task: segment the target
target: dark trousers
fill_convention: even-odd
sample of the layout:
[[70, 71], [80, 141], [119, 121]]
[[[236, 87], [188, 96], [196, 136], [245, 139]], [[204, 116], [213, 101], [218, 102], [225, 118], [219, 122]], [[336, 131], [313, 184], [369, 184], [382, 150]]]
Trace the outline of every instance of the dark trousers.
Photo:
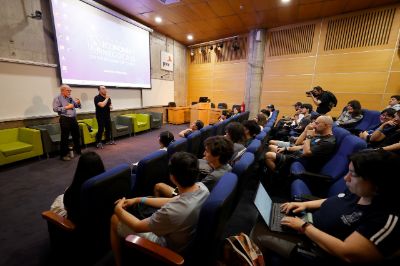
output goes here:
[[63, 157], [67, 155], [69, 150], [68, 147], [69, 137], [70, 133], [71, 133], [73, 140], [74, 146], [74, 150], [79, 154], [81, 153], [80, 140], [80, 134], [79, 127], [77, 121], [75, 117], [71, 118], [73, 117], [60, 116], [60, 121], [59, 119], [61, 130], [60, 155]]
[[111, 137], [111, 120], [109, 116], [108, 117], [96, 116], [96, 117], [98, 124], [98, 131], [96, 135], [96, 141], [97, 143], [101, 142], [102, 137], [104, 129], [105, 129], [105, 139], [106, 141], [110, 141]]

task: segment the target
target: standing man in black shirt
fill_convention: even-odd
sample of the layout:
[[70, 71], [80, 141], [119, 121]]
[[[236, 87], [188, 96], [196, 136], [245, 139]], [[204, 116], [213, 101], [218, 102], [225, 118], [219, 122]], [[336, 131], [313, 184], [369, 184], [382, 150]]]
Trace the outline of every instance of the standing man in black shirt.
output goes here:
[[306, 92], [307, 96], [312, 98], [313, 102], [317, 105], [316, 113], [317, 112], [322, 115], [324, 115], [329, 112], [330, 112], [332, 108], [336, 106], [337, 102], [336, 98], [331, 92], [323, 90], [320, 86], [315, 86], [312, 91]]
[[105, 130], [105, 138], [106, 144], [115, 144], [114, 140], [111, 139], [111, 124], [110, 111], [112, 108], [111, 98], [107, 94], [107, 90], [105, 86], [99, 86], [98, 88], [99, 94], [94, 97], [94, 102], [96, 110], [96, 117], [98, 124], [98, 131], [96, 137], [96, 148], [103, 148], [102, 139], [104, 128]]

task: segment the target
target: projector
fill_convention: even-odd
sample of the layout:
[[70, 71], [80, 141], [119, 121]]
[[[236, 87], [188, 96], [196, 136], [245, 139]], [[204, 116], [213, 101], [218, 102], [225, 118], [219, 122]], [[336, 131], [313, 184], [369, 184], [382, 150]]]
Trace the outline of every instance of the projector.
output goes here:
[[165, 5], [170, 5], [171, 4], [178, 3], [181, 1], [179, 0], [160, 0], [158, 1]]

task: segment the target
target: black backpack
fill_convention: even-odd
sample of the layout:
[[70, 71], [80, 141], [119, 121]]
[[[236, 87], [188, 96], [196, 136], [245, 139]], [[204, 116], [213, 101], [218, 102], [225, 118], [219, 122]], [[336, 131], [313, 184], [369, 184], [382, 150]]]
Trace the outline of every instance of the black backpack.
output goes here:
[[333, 93], [329, 91], [325, 91], [327, 94], [329, 98], [329, 107], [331, 108], [336, 107], [338, 102], [336, 97]]

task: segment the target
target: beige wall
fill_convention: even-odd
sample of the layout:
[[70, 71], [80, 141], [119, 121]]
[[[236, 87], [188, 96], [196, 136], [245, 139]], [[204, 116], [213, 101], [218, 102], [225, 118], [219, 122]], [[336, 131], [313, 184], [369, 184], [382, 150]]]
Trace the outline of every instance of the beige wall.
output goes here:
[[[301, 24], [288, 26], [269, 30], [267, 37], [267, 51], [265, 55], [261, 108], [270, 103], [274, 103], [276, 108], [281, 110], [281, 114], [288, 115], [293, 113], [293, 104], [298, 101], [311, 103], [310, 98], [305, 97], [305, 92], [315, 86], [319, 85], [325, 89], [334, 92], [338, 99], [338, 106], [329, 114], [337, 116], [349, 100], [358, 99], [361, 103], [363, 108], [381, 110], [387, 105], [389, 97], [394, 94], [400, 94], [400, 68], [398, 42], [399, 44], [400, 12], [400, 4], [394, 11], [392, 28], [388, 29], [387, 44], [373, 45], [362, 45], [357, 47], [357, 42], [361, 37], [357, 31], [358, 25], [343, 24], [342, 27], [348, 27], [355, 30], [350, 34], [334, 34], [334, 42], [340, 42], [343, 38], [355, 42], [347, 44], [353, 47], [343, 49], [325, 50], [325, 42], [329, 21], [341, 18], [361, 16], [372, 11], [384, 12], [394, 6], [371, 10], [367, 10], [305, 23], [303, 24], [315, 24], [315, 28], [311, 51], [303, 53], [295, 53], [278, 56], [272, 56], [268, 49], [271, 44], [271, 33], [300, 26]], [[380, 33], [379, 29], [368, 34], [366, 40], [372, 40], [378, 38]], [[373, 20], [368, 23], [375, 23]]]

